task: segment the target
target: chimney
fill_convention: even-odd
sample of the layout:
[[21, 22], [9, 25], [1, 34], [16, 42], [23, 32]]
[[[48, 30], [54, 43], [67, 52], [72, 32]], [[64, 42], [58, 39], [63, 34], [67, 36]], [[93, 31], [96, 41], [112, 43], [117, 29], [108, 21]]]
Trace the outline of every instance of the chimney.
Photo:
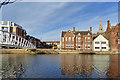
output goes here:
[[90, 27], [90, 31], [92, 34], [92, 27]]
[[75, 27], [73, 27], [73, 32], [75, 32]]
[[108, 19], [107, 24], [107, 26], [110, 27], [111, 25], [110, 26], [110, 21]]

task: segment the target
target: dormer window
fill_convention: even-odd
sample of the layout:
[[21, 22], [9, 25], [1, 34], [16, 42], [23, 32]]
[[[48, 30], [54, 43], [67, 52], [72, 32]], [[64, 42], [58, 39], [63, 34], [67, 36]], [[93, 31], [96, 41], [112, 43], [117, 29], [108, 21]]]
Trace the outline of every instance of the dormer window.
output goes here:
[[78, 35], [81, 35], [79, 32]]
[[90, 33], [87, 34], [90, 35]]

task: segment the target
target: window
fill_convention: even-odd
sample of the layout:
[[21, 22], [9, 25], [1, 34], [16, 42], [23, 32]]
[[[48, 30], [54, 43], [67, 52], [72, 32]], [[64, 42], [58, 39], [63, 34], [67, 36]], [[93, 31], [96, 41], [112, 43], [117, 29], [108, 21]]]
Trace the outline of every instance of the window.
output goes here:
[[80, 42], [80, 37], [78, 37], [78, 42]]
[[118, 44], [120, 44], [120, 39], [118, 39]]
[[95, 49], [99, 49], [99, 47], [95, 47]]
[[15, 32], [13, 32], [13, 35], [15, 35]]
[[77, 41], [77, 36], [76, 38], [76, 43]]
[[10, 29], [11, 34], [13, 29], [11, 26]]
[[3, 21], [2, 25], [7, 25], [7, 21]]
[[72, 41], [74, 41], [74, 37], [72, 37]]
[[88, 43], [88, 49], [90, 49], [90, 45]]
[[88, 42], [90, 42], [90, 37], [88, 37]]
[[81, 35], [79, 32], [78, 35]]
[[67, 38], [66, 36], [66, 40], [67, 42]]
[[16, 31], [16, 28], [13, 28], [13, 31]]
[[63, 43], [64, 41], [64, 36], [62, 39]]
[[101, 44], [106, 44], [106, 42], [101, 42]]
[[64, 49], [64, 44], [62, 46]]
[[85, 38], [85, 43], [86, 41], [86, 36]]
[[69, 37], [69, 43], [71, 41], [71, 37]]
[[106, 47], [102, 47], [102, 49], [106, 49]]
[[74, 48], [74, 44], [66, 44], [66, 48]]
[[87, 45], [85, 43], [85, 48], [87, 48]]
[[78, 48], [80, 48], [80, 44], [79, 43]]
[[95, 42], [95, 44], [99, 44], [99, 42]]
[[15, 36], [13, 36], [13, 39], [15, 39]]

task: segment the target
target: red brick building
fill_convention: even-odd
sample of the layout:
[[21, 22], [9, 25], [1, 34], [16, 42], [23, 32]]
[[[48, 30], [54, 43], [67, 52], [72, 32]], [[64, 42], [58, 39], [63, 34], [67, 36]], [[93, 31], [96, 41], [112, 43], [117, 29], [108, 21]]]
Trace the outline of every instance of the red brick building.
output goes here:
[[63, 49], [70, 50], [74, 50], [87, 51], [91, 51], [92, 49], [92, 38], [93, 40], [92, 35], [92, 27], [90, 27], [90, 30], [86, 31], [77, 31], [76, 32], [75, 27], [73, 27], [73, 31], [70, 30], [66, 31], [62, 31], [61, 40], [61, 48]]
[[104, 35], [109, 41], [110, 46], [109, 44], [110, 48], [110, 51], [120, 51], [120, 25], [117, 24], [116, 26], [111, 26], [109, 19], [107, 22], [107, 28]]

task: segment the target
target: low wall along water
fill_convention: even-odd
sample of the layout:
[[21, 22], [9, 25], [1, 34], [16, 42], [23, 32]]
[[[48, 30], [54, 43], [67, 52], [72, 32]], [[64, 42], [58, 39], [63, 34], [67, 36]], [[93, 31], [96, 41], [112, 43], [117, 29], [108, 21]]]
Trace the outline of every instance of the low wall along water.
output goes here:
[[92, 51], [84, 51], [70, 50], [60, 50], [46, 49], [1, 49], [0, 53], [3, 54], [71, 54], [69, 53], [74, 54], [120, 54], [120, 52], [116, 52], [104, 51], [98, 51], [100, 52]]

